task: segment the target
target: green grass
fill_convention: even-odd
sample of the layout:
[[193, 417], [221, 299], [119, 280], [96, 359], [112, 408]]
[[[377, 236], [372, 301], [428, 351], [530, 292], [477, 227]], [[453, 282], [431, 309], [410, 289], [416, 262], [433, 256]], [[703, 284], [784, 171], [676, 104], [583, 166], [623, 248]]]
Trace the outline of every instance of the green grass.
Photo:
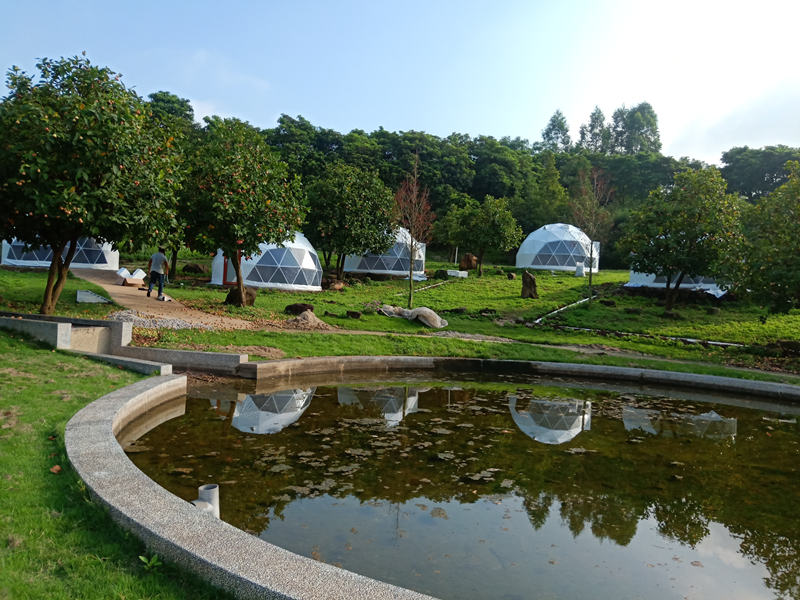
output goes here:
[[[0, 310], [12, 312], [38, 313], [41, 303], [47, 279], [47, 272], [41, 269], [35, 270], [23, 270], [0, 268]], [[76, 290], [90, 290], [108, 299], [108, 294], [100, 287], [78, 278], [70, 272], [56, 307], [56, 314], [60, 315], [85, 318], [101, 318], [120, 308], [117, 304], [77, 304], [76, 299]]]
[[[108, 392], [137, 380], [140, 376], [81, 358], [50, 350], [13, 334], [0, 330], [0, 599], [167, 599], [228, 597], [171, 565], [164, 565], [148, 570], [138, 556], [152, 557], [139, 541], [116, 526], [104, 510], [89, 500], [85, 487], [70, 466], [65, 454], [63, 435], [66, 422], [82, 406]], [[57, 474], [50, 471], [57, 465], [62, 469]]]

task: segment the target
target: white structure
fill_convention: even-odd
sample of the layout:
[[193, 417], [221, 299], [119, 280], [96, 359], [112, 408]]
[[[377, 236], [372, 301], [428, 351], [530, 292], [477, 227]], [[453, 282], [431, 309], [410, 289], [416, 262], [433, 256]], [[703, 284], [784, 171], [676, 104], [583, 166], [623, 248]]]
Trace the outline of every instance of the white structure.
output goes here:
[[[299, 232], [295, 232], [294, 238], [281, 246], [263, 243], [259, 245], [259, 253], [250, 257], [241, 256], [241, 268], [245, 286], [271, 288], [294, 291], [321, 291], [322, 268], [316, 251], [304, 235]], [[217, 285], [236, 284], [236, 276], [232, 261], [224, 257], [222, 250], [218, 251], [212, 262], [212, 272], [211, 283]]]
[[517, 397], [512, 395], [509, 399], [509, 410], [516, 425], [524, 434], [541, 443], [553, 445], [565, 443], [570, 441], [583, 431], [591, 429], [591, 402], [578, 400], [564, 401], [531, 399], [526, 409], [517, 411]]
[[[111, 244], [105, 243], [100, 245], [92, 238], [85, 237], [78, 239], [78, 246], [69, 268], [77, 268], [111, 270], [116, 271], [119, 267], [119, 252], [112, 249]], [[2, 240], [2, 252], [0, 264], [11, 266], [49, 268], [52, 260], [52, 249], [48, 245], [35, 250], [24, 252], [24, 243], [14, 238], [9, 244], [6, 240]]]
[[[371, 253], [360, 255], [350, 255], [346, 256], [343, 269], [345, 272], [378, 274], [398, 276], [409, 276], [409, 243], [411, 237], [407, 229], [401, 227], [396, 230], [396, 243], [384, 253], [379, 255]], [[426, 245], [418, 242], [415, 249], [413, 272], [415, 278], [424, 276]]]
[[245, 433], [268, 434], [276, 433], [297, 421], [310, 404], [316, 388], [312, 387], [308, 389], [292, 389], [263, 394], [247, 395], [243, 402], [237, 402], [231, 424], [235, 428]]
[[[680, 289], [695, 291], [703, 291], [712, 295], [718, 298], [724, 295], [727, 291], [719, 286], [714, 279], [701, 276], [693, 277], [685, 276], [681, 282]], [[666, 276], [657, 276], [651, 273], [643, 273], [630, 270], [629, 281], [624, 287], [636, 288], [640, 287], [665, 289], [666, 285]]]
[[418, 411], [419, 389], [408, 387], [395, 387], [374, 389], [366, 388], [356, 388], [341, 386], [337, 389], [338, 403], [343, 406], [356, 406], [366, 409], [375, 406], [385, 419], [387, 427], [393, 427], [399, 424], [405, 416]]
[[638, 430], [655, 435], [661, 435], [665, 437], [686, 437], [691, 436], [712, 439], [722, 439], [735, 438], [737, 431], [737, 419], [723, 417], [712, 410], [705, 413], [696, 415], [673, 413], [668, 415], [654, 409], [648, 409], [629, 406], [624, 406], [622, 413], [624, 426], [627, 431]]
[[588, 270], [590, 253], [592, 257], [591, 271], [597, 274], [599, 262], [599, 242], [592, 242], [587, 235], [575, 226], [562, 223], [556, 223], [543, 226], [529, 234], [519, 248], [516, 258], [516, 267], [546, 270], [567, 271], [575, 271], [577, 263], [582, 263]]

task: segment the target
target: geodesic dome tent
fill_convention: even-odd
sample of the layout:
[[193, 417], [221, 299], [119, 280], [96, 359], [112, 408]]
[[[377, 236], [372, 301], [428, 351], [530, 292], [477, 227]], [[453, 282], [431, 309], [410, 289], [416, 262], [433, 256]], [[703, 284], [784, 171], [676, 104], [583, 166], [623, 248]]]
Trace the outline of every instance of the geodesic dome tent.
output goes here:
[[[597, 274], [599, 262], [599, 242], [592, 242], [586, 234], [572, 224], [556, 223], [543, 226], [529, 234], [519, 248], [516, 258], [516, 267], [546, 270], [569, 271], [575, 271], [577, 263], [583, 263], [588, 271], [590, 253], [592, 254], [592, 272]], [[594, 249], [590, 252], [590, 244]]]
[[555, 401], [531, 399], [526, 409], [517, 411], [517, 397], [512, 395], [509, 399], [509, 409], [515, 423], [521, 431], [533, 439], [541, 443], [555, 445], [570, 441], [583, 431], [591, 429], [591, 402], [578, 400], [564, 401]]
[[[694, 291], [703, 291], [719, 298], [727, 293], [727, 290], [720, 287], [714, 279], [702, 276], [691, 277], [685, 275], [679, 288]], [[646, 273], [630, 271], [629, 282], [623, 285], [626, 287], [633, 288], [643, 287], [650, 288], [666, 288], [666, 276], [658, 276], [652, 273]]]
[[[407, 229], [401, 227], [396, 230], [396, 243], [381, 255], [370, 253], [362, 255], [350, 255], [346, 256], [343, 270], [346, 272], [379, 274], [401, 276], [407, 276], [409, 272], [409, 242], [411, 237]], [[415, 276], [424, 276], [426, 245], [421, 243], [417, 243], [414, 259], [413, 272]]]
[[337, 391], [338, 403], [343, 406], [359, 406], [366, 409], [375, 408], [383, 415], [387, 427], [393, 427], [399, 424], [406, 415], [418, 412], [419, 390], [412, 387], [364, 388], [356, 388], [344, 386], [338, 386]]
[[[282, 247], [274, 244], [260, 243], [258, 253], [250, 257], [241, 256], [241, 268], [245, 286], [272, 288], [293, 291], [321, 291], [322, 269], [316, 251], [304, 235], [296, 231], [293, 239], [284, 243]], [[212, 262], [212, 274], [211, 283], [217, 285], [236, 284], [236, 277], [232, 261], [225, 258], [222, 251], [218, 251]]]
[[231, 424], [235, 428], [245, 433], [268, 434], [276, 433], [297, 421], [310, 404], [315, 391], [316, 387], [305, 389], [293, 389], [278, 391], [266, 394], [247, 395], [243, 402], [236, 404]]
[[[92, 238], [84, 237], [78, 239], [77, 246], [70, 268], [77, 268], [111, 270], [117, 270], [119, 266], [119, 252], [112, 249], [112, 245], [107, 243], [99, 244]], [[25, 251], [23, 242], [13, 238], [9, 244], [6, 240], [2, 240], [2, 254], [0, 260], [0, 264], [12, 266], [27, 267], [49, 268], [52, 260], [52, 249], [48, 245], [35, 250]], [[62, 256], [66, 255], [66, 248]]]

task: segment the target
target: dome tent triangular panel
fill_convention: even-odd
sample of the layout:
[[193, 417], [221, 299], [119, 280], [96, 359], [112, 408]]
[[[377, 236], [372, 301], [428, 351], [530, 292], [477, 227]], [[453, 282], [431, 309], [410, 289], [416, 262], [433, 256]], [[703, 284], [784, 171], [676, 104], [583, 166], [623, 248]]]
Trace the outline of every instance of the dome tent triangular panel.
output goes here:
[[592, 272], [597, 273], [599, 262], [599, 243], [591, 241], [588, 236], [575, 226], [562, 223], [556, 223], [543, 226], [529, 234], [519, 248], [516, 258], [516, 267], [564, 271], [575, 271], [576, 263], [582, 262], [588, 267], [590, 253], [592, 257]]
[[[399, 276], [408, 276], [409, 258], [409, 251], [408, 244], [411, 236], [406, 228], [398, 227], [396, 231], [395, 244], [382, 255], [367, 253], [363, 255], [346, 255], [343, 271], [347, 272], [360, 273], [368, 273]], [[414, 258], [414, 276], [424, 276], [426, 245], [418, 242]]]
[[[110, 243], [98, 244], [93, 238], [85, 237], [78, 239], [76, 250], [69, 268], [86, 269], [119, 270], [119, 252], [113, 249]], [[34, 250], [25, 251], [25, 246], [23, 242], [13, 238], [10, 243], [5, 240], [2, 241], [2, 254], [0, 254], [0, 264], [20, 267], [49, 268], [52, 258], [52, 250], [48, 245]]]
[[[282, 247], [275, 244], [259, 244], [259, 252], [249, 257], [241, 257], [241, 268], [245, 286], [271, 288], [292, 291], [321, 291], [322, 269], [316, 251], [304, 235], [296, 231], [293, 238], [283, 243]], [[235, 283], [235, 274], [232, 262], [224, 257], [219, 249], [212, 263], [212, 284], [221, 285]]]

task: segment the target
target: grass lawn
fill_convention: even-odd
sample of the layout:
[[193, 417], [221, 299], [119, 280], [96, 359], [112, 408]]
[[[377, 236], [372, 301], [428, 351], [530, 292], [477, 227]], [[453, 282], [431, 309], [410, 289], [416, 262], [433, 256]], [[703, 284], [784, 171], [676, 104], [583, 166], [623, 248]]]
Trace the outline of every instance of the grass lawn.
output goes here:
[[[0, 268], [0, 310], [9, 312], [38, 313], [42, 300], [47, 278], [47, 272], [42, 269], [16, 269]], [[77, 290], [90, 290], [108, 299], [108, 294], [100, 287], [78, 278], [70, 272], [58, 302], [56, 312], [59, 315], [84, 318], [102, 318], [120, 308], [117, 304], [77, 304], [76, 299]]]
[[116, 526], [104, 510], [89, 500], [88, 493], [70, 466], [65, 453], [63, 438], [65, 424], [79, 408], [108, 392], [137, 380], [142, 376], [52, 350], [0, 329], [0, 599], [171, 599], [228, 597], [190, 575], [166, 564], [148, 570], [139, 556], [151, 557], [139, 541]]

